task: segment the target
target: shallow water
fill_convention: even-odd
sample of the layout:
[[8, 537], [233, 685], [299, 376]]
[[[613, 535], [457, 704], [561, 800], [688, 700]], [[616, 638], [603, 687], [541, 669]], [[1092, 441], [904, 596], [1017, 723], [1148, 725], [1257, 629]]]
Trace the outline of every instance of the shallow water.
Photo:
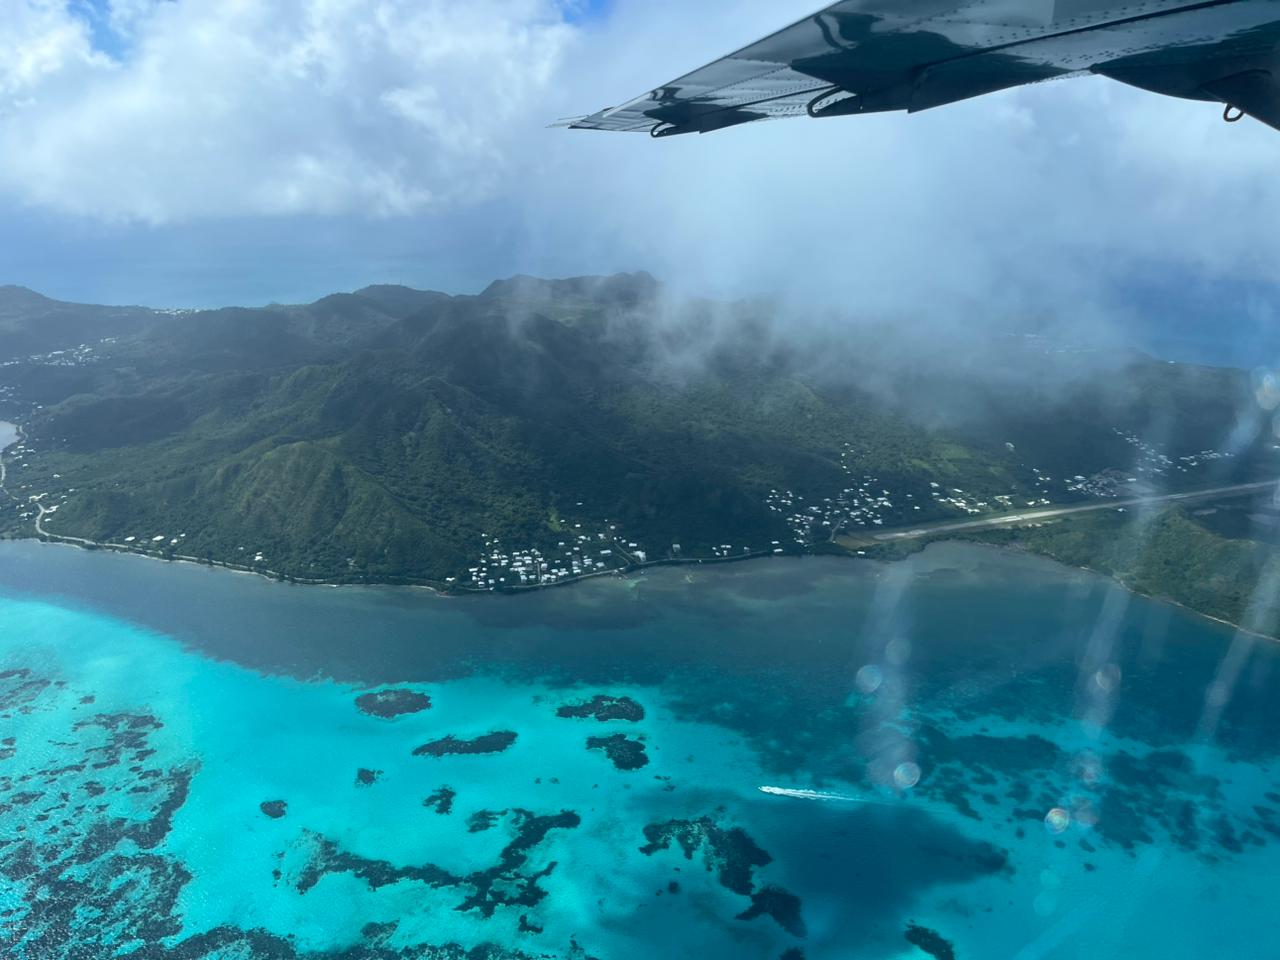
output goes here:
[[1101, 579], [1026, 556], [945, 544], [898, 565], [811, 559], [661, 571], [523, 596], [444, 600], [413, 589], [295, 587], [203, 568], [25, 542], [0, 546], [0, 928], [22, 957], [458, 956], [489, 943], [491, 956], [781, 958], [1269, 956], [1280, 855], [1280, 659], [1274, 646], [1128, 594]]

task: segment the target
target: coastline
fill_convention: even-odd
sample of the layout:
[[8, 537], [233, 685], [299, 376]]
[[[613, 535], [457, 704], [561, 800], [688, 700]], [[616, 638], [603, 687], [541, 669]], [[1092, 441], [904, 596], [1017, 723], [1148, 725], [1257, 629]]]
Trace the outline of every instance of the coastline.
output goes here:
[[[34, 522], [34, 535], [0, 536], [0, 540], [52, 543], [75, 547], [88, 551], [101, 550], [164, 562], [189, 564], [209, 568], [219, 568], [230, 572], [258, 576], [271, 581], [307, 586], [396, 586], [426, 590], [439, 597], [448, 598], [465, 595], [498, 593], [507, 594], [523, 593], [568, 585], [595, 578], [613, 575], [619, 576], [653, 567], [737, 562], [771, 556], [771, 551], [763, 550], [730, 557], [690, 558], [666, 558], [642, 562], [631, 560], [625, 566], [579, 574], [547, 583], [512, 585], [482, 589], [461, 584], [447, 585], [437, 580], [411, 578], [348, 580], [303, 577], [227, 561], [177, 554], [165, 555], [131, 544], [92, 540], [87, 538], [52, 533], [43, 528], [44, 516], [50, 512], [37, 502], [37, 516]], [[10, 427], [14, 433], [12, 439], [0, 446], [0, 492], [16, 503], [22, 503], [5, 485], [4, 451], [26, 437], [21, 424], [0, 420], [0, 427]]]
[[[0, 542], [41, 544], [76, 548], [87, 553], [104, 550], [118, 555], [253, 576], [274, 583], [292, 586], [367, 589], [404, 589], [428, 592], [434, 599], [448, 600], [479, 596], [528, 594], [605, 577], [622, 578], [657, 567], [705, 566], [779, 559], [765, 551], [733, 557], [664, 559], [582, 575], [548, 584], [497, 587], [483, 590], [470, 588], [443, 589], [425, 581], [411, 582], [389, 580], [341, 581], [295, 578], [224, 562], [183, 556], [166, 557], [132, 548], [46, 534], [42, 537], [2, 537]], [[1002, 545], [956, 537], [931, 540], [911, 555], [891, 558], [853, 555], [846, 551], [801, 552], [783, 555], [790, 560], [824, 557], [856, 562], [862, 561], [885, 566], [907, 562], [917, 553], [925, 553], [937, 545], [958, 544], [1004, 556], [1030, 557], [1063, 569], [1077, 571], [1118, 586], [1132, 596], [1155, 603], [1171, 606], [1195, 618], [1255, 639], [1280, 644], [1280, 637], [1249, 629], [1240, 624], [1198, 610], [1172, 598], [1148, 593], [1135, 589], [1116, 576], [1086, 565], [1067, 563], [1049, 554], [1035, 552], [1019, 545]]]
[[1156, 603], [1172, 606], [1192, 616], [1230, 629], [1242, 635], [1280, 644], [1280, 636], [1268, 634], [1247, 628], [1240, 624], [1198, 610], [1173, 598], [1144, 592], [1126, 583], [1119, 577], [1085, 564], [1072, 564], [1047, 553], [1039, 553], [1018, 544], [1001, 545], [957, 538], [949, 540], [942, 539], [930, 542], [924, 548], [937, 543], [965, 543], [974, 547], [1009, 553], [1015, 553], [1038, 558], [1068, 569], [1081, 571], [1114, 584], [1133, 596]]
[[[47, 511], [38, 503], [34, 536], [4, 536], [0, 540], [27, 541], [72, 546], [88, 552], [102, 550], [161, 562], [187, 564], [199, 567], [255, 576], [274, 582], [303, 586], [348, 587], [400, 587], [422, 590], [442, 599], [491, 594], [515, 595], [566, 586], [601, 577], [621, 577], [658, 567], [705, 566], [774, 558], [772, 551], [762, 550], [729, 557], [689, 558], [663, 558], [642, 562], [630, 561], [626, 566], [580, 574], [547, 583], [505, 585], [483, 589], [457, 584], [449, 586], [436, 581], [408, 578], [353, 581], [297, 577], [277, 571], [223, 561], [184, 555], [163, 555], [129, 544], [94, 541], [84, 538], [51, 533], [43, 529], [41, 523]], [[922, 543], [921, 552], [935, 544], [956, 543], [1037, 557], [1069, 569], [1079, 570], [1114, 583], [1134, 596], [1172, 606], [1198, 618], [1231, 629], [1242, 635], [1279, 643], [1280, 637], [1247, 628], [1241, 624], [1196, 609], [1171, 597], [1149, 594], [1133, 587], [1117, 576], [1086, 565], [1068, 563], [1049, 553], [1041, 553], [1016, 544], [1002, 545], [946, 535]], [[820, 550], [808, 550], [784, 554], [788, 557], [832, 556], [850, 560], [868, 560], [880, 563], [902, 562], [910, 557], [857, 556], [844, 548]], [[5, 485], [4, 451], [25, 437], [22, 426], [16, 422], [0, 421], [0, 427], [10, 427], [14, 436], [0, 447], [0, 492], [15, 502], [21, 502]]]
[[[698, 566], [724, 564], [771, 558], [771, 551], [760, 551], [729, 557], [687, 558], [666, 558], [572, 576], [548, 583], [497, 586], [483, 590], [463, 585], [443, 586], [437, 581], [409, 578], [391, 579], [341, 580], [297, 577], [267, 569], [255, 568], [230, 562], [180, 555], [167, 556], [126, 544], [94, 541], [83, 538], [54, 534], [42, 529], [32, 536], [0, 536], [0, 541], [41, 543], [72, 547], [89, 552], [102, 551], [156, 561], [221, 569], [232, 573], [252, 575], [273, 582], [302, 586], [349, 587], [401, 587], [426, 590], [445, 599], [469, 595], [520, 594], [567, 586], [591, 579], [628, 574], [662, 566]], [[801, 553], [788, 556], [813, 556], [819, 554]], [[830, 553], [823, 555], [842, 556], [847, 554]]]

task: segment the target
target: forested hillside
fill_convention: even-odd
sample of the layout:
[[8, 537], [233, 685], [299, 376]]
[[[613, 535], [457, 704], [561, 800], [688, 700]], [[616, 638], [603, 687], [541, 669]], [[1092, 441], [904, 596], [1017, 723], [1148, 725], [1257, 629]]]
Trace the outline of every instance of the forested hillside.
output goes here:
[[[5, 533], [31, 536], [40, 513], [46, 534], [240, 565], [301, 579], [429, 582], [459, 588], [539, 584], [659, 558], [726, 557], [828, 547], [835, 534], [1105, 495], [1120, 482], [1166, 487], [1255, 476], [1269, 449], [1258, 434], [1223, 450], [1249, 386], [1243, 373], [1161, 364], [1138, 355], [1100, 359], [1050, 349], [1032, 337], [983, 343], [967, 368], [925, 348], [889, 357], [887, 331], [788, 333], [768, 305], [675, 301], [647, 274], [557, 281], [512, 278], [471, 297], [378, 286], [297, 306], [179, 312], [65, 305], [7, 287], [1, 313], [0, 414], [20, 422], [27, 437], [9, 453]], [[975, 376], [979, 361], [998, 374]]]

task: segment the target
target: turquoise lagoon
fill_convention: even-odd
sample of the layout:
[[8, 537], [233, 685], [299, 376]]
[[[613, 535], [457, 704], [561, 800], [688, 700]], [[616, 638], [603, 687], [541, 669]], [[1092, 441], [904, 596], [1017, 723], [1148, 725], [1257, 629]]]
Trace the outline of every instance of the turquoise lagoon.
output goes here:
[[413, 589], [295, 587], [193, 566], [24, 542], [0, 544], [0, 939], [13, 957], [616, 958], [1133, 958], [1274, 957], [1280, 869], [1280, 660], [1275, 646], [1129, 594], [1095, 576], [1015, 554], [944, 544], [898, 565], [812, 559], [673, 569], [530, 595], [441, 599]]

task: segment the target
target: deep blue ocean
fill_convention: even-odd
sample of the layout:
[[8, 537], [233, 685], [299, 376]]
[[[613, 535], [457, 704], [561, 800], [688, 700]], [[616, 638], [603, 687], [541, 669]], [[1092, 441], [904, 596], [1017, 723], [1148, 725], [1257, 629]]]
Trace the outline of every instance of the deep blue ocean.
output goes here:
[[1012, 958], [1276, 958], [1280, 912], [1280, 647], [1133, 595], [1101, 578], [1015, 553], [944, 543], [900, 564], [809, 558], [663, 570], [529, 595], [442, 599], [416, 589], [296, 587], [216, 570], [30, 542], [0, 543], [0, 945], [14, 958], [638, 958], [873, 960]]

